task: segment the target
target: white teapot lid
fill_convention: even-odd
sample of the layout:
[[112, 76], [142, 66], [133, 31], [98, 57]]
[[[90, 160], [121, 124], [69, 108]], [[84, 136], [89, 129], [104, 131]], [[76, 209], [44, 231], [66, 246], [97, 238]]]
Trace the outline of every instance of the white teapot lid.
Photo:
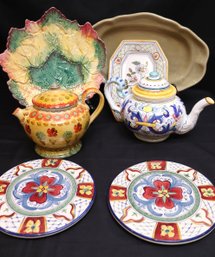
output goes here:
[[170, 85], [170, 83], [166, 80], [167, 79], [161, 78], [160, 74], [156, 71], [151, 71], [148, 76], [141, 79], [138, 86], [142, 89], [147, 90], [160, 90], [167, 89]]

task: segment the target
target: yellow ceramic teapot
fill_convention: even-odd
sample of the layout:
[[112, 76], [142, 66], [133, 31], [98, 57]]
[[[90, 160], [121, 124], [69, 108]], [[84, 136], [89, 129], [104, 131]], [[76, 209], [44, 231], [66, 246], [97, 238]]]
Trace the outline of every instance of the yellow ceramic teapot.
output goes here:
[[[33, 105], [23, 109], [17, 108], [13, 114], [19, 119], [27, 134], [36, 144], [35, 151], [44, 158], [61, 158], [70, 156], [78, 152], [82, 146], [80, 140], [89, 126], [100, 113], [104, 105], [104, 98], [102, 93], [98, 89], [90, 88], [83, 92], [81, 96], [81, 101], [77, 95], [67, 90], [59, 89], [59, 86], [53, 85], [50, 90], [44, 92], [34, 97], [32, 101]], [[85, 101], [88, 95], [94, 93], [98, 94], [100, 98], [99, 103], [94, 112], [90, 116], [89, 108]]]

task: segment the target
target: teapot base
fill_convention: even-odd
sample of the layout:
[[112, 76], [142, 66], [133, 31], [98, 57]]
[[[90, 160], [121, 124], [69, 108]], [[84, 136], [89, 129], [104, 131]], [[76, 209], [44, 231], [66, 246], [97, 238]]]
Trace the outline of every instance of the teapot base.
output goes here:
[[42, 147], [38, 145], [35, 146], [35, 150], [37, 154], [45, 158], [63, 158], [71, 156], [75, 154], [80, 151], [81, 147], [82, 147], [82, 143], [80, 141], [74, 145], [63, 148], [57, 149], [51, 149], [43, 147]]
[[135, 137], [142, 141], [147, 142], [155, 143], [164, 141], [165, 140], [170, 136], [168, 135], [162, 135], [156, 136], [142, 135], [135, 133], [134, 132]]

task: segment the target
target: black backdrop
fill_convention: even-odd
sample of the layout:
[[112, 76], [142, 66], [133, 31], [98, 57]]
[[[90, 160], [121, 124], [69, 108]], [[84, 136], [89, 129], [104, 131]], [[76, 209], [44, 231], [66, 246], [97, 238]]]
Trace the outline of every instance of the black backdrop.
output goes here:
[[[200, 171], [214, 183], [215, 133], [215, 110], [213, 106], [209, 107], [201, 114], [196, 128], [188, 134], [181, 136], [171, 136], [167, 141], [157, 144], [144, 143], [138, 140], [121, 124], [116, 123], [106, 102], [103, 112], [89, 129], [83, 139], [83, 148], [78, 154], [67, 159], [75, 162], [84, 167], [93, 175], [96, 184], [97, 194], [95, 202], [91, 210], [86, 217], [73, 227], [63, 232], [53, 236], [36, 240], [19, 239], [0, 233], [0, 256], [20, 256], [24, 257], [35, 256], [45, 257], [50, 256], [56, 257], [61, 256], [147, 256], [181, 256], [185, 254], [192, 256], [214, 255], [214, 232], [202, 239], [191, 244], [180, 246], [161, 246], [143, 241], [131, 235], [118, 225], [109, 212], [107, 205], [107, 191], [110, 183], [119, 172], [132, 165], [146, 160], [159, 159], [170, 160], [186, 164]], [[10, 27], [23, 28], [25, 19], [38, 20], [49, 7], [54, 6], [60, 10], [71, 20], [76, 19], [81, 25], [88, 21], [93, 24], [102, 19], [124, 14], [139, 12], [152, 12], [174, 20], [191, 29], [209, 45], [210, 55], [205, 76], [197, 85], [179, 93], [189, 111], [195, 102], [207, 95], [213, 97], [215, 93], [214, 79], [215, 53], [214, 9], [211, 1], [175, 0], [159, 0], [155, 1], [149, 0], [133, 0], [127, 1], [117, 0], [99, 1], [91, 0], [61, 1], [33, 0], [23, 1], [0, 0], [0, 53], [5, 50], [7, 35]], [[6, 84], [7, 76], [1, 69], [0, 74], [0, 144], [1, 148], [0, 155], [0, 175], [12, 167], [29, 160], [40, 158], [34, 151], [32, 142], [28, 139], [16, 118], [10, 115], [19, 104], [13, 99]]]

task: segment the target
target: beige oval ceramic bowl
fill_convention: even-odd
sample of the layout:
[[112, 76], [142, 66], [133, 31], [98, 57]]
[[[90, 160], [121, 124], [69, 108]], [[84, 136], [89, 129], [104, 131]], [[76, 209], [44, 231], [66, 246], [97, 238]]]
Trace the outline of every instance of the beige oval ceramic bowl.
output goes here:
[[209, 49], [205, 42], [199, 38], [196, 34], [189, 29], [172, 20], [163, 17], [152, 13], [142, 12], [143, 13], [138, 13], [118, 16], [100, 21], [92, 26], [97, 31], [99, 36], [105, 43], [107, 50], [107, 61], [104, 72], [107, 78], [108, 76], [108, 66], [110, 58], [122, 40], [154, 40], [158, 41], [167, 57], [169, 64], [169, 82], [174, 84], [179, 91], [183, 90], [192, 86], [199, 82], [203, 77], [206, 71], [206, 67], [209, 55]]

